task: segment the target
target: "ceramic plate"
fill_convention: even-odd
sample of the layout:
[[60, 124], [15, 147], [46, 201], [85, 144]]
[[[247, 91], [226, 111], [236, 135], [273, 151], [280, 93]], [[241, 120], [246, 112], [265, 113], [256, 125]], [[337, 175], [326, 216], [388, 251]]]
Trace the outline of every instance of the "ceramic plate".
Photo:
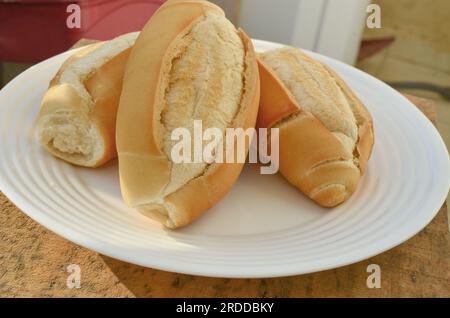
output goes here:
[[[314, 272], [354, 263], [385, 251], [412, 237], [431, 221], [442, 205], [448, 193], [450, 178], [450, 167], [448, 153], [438, 132], [425, 116], [400, 94], [378, 80], [348, 65], [314, 53], [309, 54], [333, 68], [344, 78], [368, 107], [373, 116], [376, 134], [376, 144], [366, 174], [361, 181], [358, 190], [348, 202], [332, 210], [320, 208], [292, 187], [280, 175], [260, 175], [256, 166], [247, 166], [232, 191], [217, 205], [192, 225], [177, 231], [169, 231], [125, 205], [121, 198], [116, 161], [96, 170], [74, 167], [51, 156], [39, 144], [34, 123], [42, 98], [50, 80], [62, 63], [72, 52], [65, 52], [28, 69], [0, 91], [0, 188], [22, 211], [47, 228], [75, 243], [108, 256], [147, 267], [197, 275], [223, 277], [276, 277]], [[254, 41], [258, 51], [276, 48], [281, 45], [260, 41]]]

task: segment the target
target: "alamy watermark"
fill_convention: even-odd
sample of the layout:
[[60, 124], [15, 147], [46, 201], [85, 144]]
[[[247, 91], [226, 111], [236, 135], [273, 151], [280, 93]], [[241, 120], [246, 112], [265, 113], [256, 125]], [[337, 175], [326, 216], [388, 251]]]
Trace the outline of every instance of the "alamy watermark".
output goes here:
[[66, 20], [66, 24], [67, 28], [72, 29], [80, 29], [81, 27], [81, 9], [79, 5], [77, 4], [69, 4], [66, 8], [66, 12], [69, 13], [69, 14]]
[[381, 267], [377, 264], [371, 264], [367, 266], [367, 273], [371, 273], [370, 274], [367, 278], [366, 282], [367, 288], [372, 289], [380, 289], [381, 287]]
[[371, 4], [367, 6], [366, 12], [369, 14], [366, 21], [366, 24], [369, 29], [373, 29], [377, 28], [377, 29], [381, 28], [381, 8], [379, 5], [375, 4]]
[[[77, 4], [69, 4], [66, 8], [66, 12], [69, 14], [66, 20], [66, 24], [67, 28], [72, 29], [81, 29], [81, 7]], [[371, 4], [367, 6], [366, 11], [369, 15], [366, 20], [366, 24], [368, 28], [372, 29], [377, 28], [381, 28], [381, 7], [377, 4]]]
[[216, 163], [247, 163], [247, 148], [248, 150], [248, 163], [260, 163], [266, 165], [260, 167], [260, 174], [274, 174], [278, 172], [279, 166], [279, 128], [273, 128], [269, 129], [263, 128], [249, 128], [245, 130], [242, 128], [226, 128], [224, 131], [218, 128], [208, 128], [203, 131], [203, 125], [201, 120], [195, 120], [193, 126], [192, 130], [182, 127], [174, 129], [171, 134], [171, 140], [177, 142], [172, 146], [170, 156], [173, 163], [180, 164], [203, 163], [209, 164]]
[[69, 274], [66, 280], [66, 284], [67, 288], [72, 289], [77, 289], [81, 288], [81, 269], [79, 265], [75, 264], [69, 264], [66, 269], [68, 274]]

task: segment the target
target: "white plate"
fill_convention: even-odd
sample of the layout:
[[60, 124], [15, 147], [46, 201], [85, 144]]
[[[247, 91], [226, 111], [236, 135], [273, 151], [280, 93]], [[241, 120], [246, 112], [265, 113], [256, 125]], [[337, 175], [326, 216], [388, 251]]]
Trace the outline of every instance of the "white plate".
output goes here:
[[[376, 132], [376, 143], [367, 173], [362, 180], [356, 194], [342, 206], [329, 210], [318, 207], [293, 188], [281, 176], [261, 176], [255, 166], [247, 166], [236, 185], [228, 196], [191, 226], [174, 232], [163, 229], [160, 225], [125, 206], [121, 199], [116, 161], [96, 170], [77, 168], [56, 159], [43, 150], [37, 140], [34, 124], [40, 102], [50, 80], [61, 64], [72, 52], [67, 52], [36, 65], [17, 77], [0, 92], [0, 189], [21, 209], [32, 218], [54, 232], [80, 245], [112, 257], [144, 266], [165, 270], [198, 275], [224, 277], [268, 277], [294, 275], [334, 268], [362, 260], [387, 250], [409, 239], [429, 223], [442, 205], [448, 192], [450, 179], [450, 167], [448, 153], [441, 138], [431, 123], [411, 103], [398, 93], [373, 77], [335, 60], [316, 54], [310, 54], [335, 69], [349, 84], [366, 104], [373, 116]], [[277, 44], [255, 41], [256, 48], [260, 51], [276, 48]]]

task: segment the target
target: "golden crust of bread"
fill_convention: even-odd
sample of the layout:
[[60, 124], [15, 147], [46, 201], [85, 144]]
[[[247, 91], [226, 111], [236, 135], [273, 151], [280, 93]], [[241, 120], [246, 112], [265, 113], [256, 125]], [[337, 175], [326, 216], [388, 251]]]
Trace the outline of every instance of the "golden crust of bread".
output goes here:
[[374, 139], [374, 131], [372, 118], [369, 112], [365, 106], [349, 87], [335, 71], [328, 66], [323, 65], [334, 79], [340, 88], [344, 93], [347, 100], [352, 108], [356, 120], [358, 125], [358, 141], [356, 147], [359, 165], [362, 175], [366, 171], [367, 164], [372, 152], [375, 140]]
[[84, 82], [85, 86], [95, 102], [95, 106], [92, 111], [91, 116], [104, 141], [104, 152], [102, 157], [95, 163], [95, 167], [102, 165], [112, 159], [117, 157], [116, 143], [115, 138], [117, 112], [122, 88], [122, 83], [124, 71], [131, 47], [111, 59], [106, 63], [97, 71]]
[[286, 88], [279, 81], [276, 76], [264, 62], [258, 57], [258, 66], [260, 79], [261, 91], [259, 112], [258, 113], [257, 126], [261, 128], [270, 128], [277, 122], [295, 113], [299, 112], [299, 108], [294, 98]]
[[289, 182], [310, 198], [320, 205], [326, 207], [334, 207], [344, 202], [354, 193], [361, 176], [364, 172], [373, 146], [373, 127], [370, 115], [364, 106], [343, 81], [335, 72], [327, 68], [329, 75], [335, 80], [351, 107], [357, 123], [359, 132], [359, 137], [353, 154], [349, 153], [339, 139], [328, 130], [322, 122], [301, 105], [301, 101], [297, 101], [271, 68], [260, 59], [259, 63], [261, 86], [260, 111], [258, 118], [258, 127], [276, 127], [280, 129], [280, 172]]
[[[208, 12], [224, 16], [223, 10], [207, 1], [168, 1], [154, 14], [142, 32], [131, 53], [125, 73], [124, 84], [118, 113], [116, 137], [119, 157], [119, 166], [122, 194], [126, 203], [143, 213], [159, 221], [169, 228], [177, 228], [190, 223], [219, 201], [231, 188], [241, 172], [243, 164], [209, 164], [201, 175], [193, 178], [181, 187], [165, 196], [164, 191], [171, 178], [171, 161], [163, 150], [162, 144], [164, 129], [161, 121], [159, 105], [164, 104], [163, 100], [168, 76], [173, 58], [181, 40]], [[255, 125], [259, 101], [259, 79], [255, 52], [250, 39], [241, 31], [236, 31], [242, 40], [245, 51], [244, 87], [238, 111], [229, 127], [249, 128]]]

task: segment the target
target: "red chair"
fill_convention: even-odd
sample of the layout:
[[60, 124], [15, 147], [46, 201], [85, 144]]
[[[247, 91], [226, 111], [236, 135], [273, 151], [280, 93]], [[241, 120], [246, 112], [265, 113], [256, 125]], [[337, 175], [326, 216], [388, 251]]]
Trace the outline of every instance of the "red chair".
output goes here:
[[[0, 0], [0, 61], [10, 62], [31, 63], [37, 62], [64, 51], [68, 49], [81, 38], [104, 40], [110, 39], [124, 33], [140, 30], [151, 16], [165, 0]], [[67, 20], [72, 13], [66, 11], [69, 4], [76, 4], [80, 7], [81, 19], [81, 28], [68, 29]]]

